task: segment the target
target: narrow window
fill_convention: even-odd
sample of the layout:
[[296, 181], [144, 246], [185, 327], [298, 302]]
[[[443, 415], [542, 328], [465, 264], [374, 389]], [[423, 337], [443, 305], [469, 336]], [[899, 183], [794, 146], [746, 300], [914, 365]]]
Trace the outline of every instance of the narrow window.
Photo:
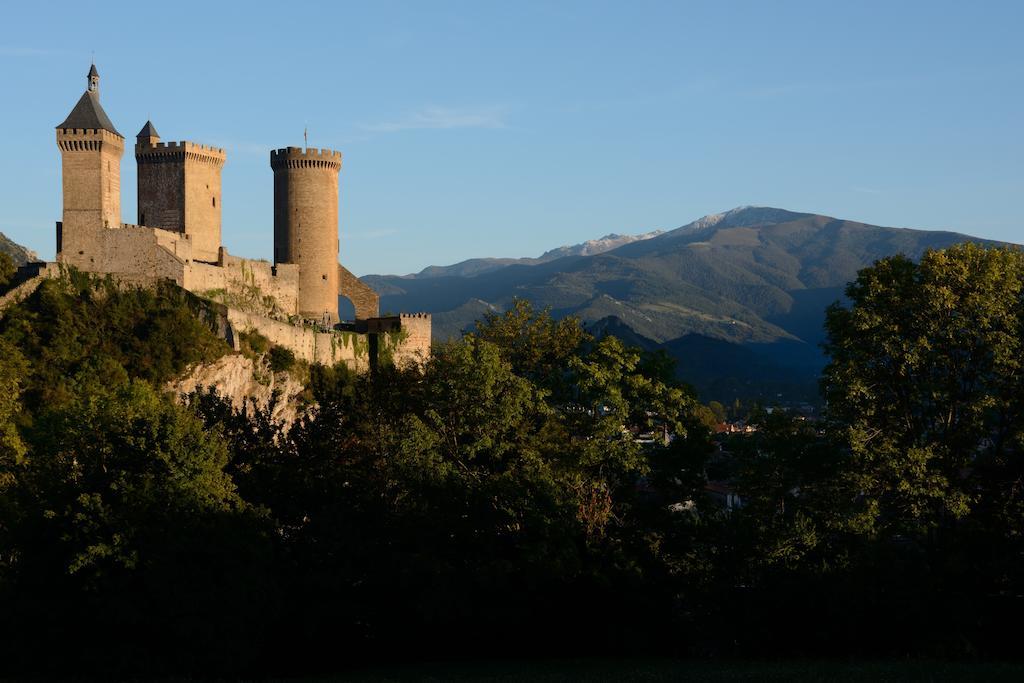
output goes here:
[[216, 207], [216, 197], [213, 197], [212, 200], [212, 205], [215, 209]]

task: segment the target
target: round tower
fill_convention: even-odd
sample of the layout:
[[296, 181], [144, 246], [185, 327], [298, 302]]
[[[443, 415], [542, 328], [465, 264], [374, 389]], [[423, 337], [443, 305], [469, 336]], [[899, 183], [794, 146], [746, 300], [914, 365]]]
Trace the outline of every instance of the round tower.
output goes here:
[[338, 298], [339, 292], [338, 269], [339, 244], [338, 233], [338, 178], [342, 160], [342, 154], [334, 150], [290, 147], [271, 151], [271, 166], [274, 172], [274, 263], [290, 263], [299, 265], [298, 298], [299, 314], [309, 318], [338, 320]]

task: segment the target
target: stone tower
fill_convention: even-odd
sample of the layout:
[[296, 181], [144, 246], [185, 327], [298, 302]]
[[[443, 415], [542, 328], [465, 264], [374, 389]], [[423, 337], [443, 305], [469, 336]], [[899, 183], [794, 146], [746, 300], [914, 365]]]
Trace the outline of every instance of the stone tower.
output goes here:
[[306, 317], [319, 319], [325, 316], [332, 321], [338, 321], [339, 274], [338, 201], [339, 194], [338, 177], [342, 162], [342, 154], [334, 150], [290, 147], [271, 151], [271, 166], [274, 172], [274, 263], [292, 263], [300, 266], [298, 297], [300, 314]]
[[221, 244], [221, 170], [227, 157], [224, 150], [187, 141], [162, 143], [152, 123], [148, 121], [137, 136], [135, 151], [138, 168], [138, 224], [187, 234], [191, 240], [193, 258], [202, 261], [216, 262]]
[[120, 198], [120, 164], [124, 149], [124, 138], [116, 129], [100, 105], [99, 74], [94, 64], [87, 75], [87, 89], [66, 119], [56, 127], [56, 140], [62, 156], [63, 216], [58, 229], [57, 250], [59, 260], [86, 263], [95, 242], [90, 236], [95, 230], [121, 227]]

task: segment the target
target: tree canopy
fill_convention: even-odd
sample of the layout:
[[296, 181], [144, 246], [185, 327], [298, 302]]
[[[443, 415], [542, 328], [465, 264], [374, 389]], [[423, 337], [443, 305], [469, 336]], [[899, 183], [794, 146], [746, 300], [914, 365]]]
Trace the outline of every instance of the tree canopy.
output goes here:
[[[518, 300], [509, 311], [489, 315], [462, 340], [435, 345], [430, 360], [356, 375], [344, 366], [308, 368], [310, 409], [290, 428], [272, 419], [274, 406], [236, 408], [211, 390], [178, 400], [162, 389], [170, 377], [230, 350], [211, 333], [200, 302], [174, 287], [133, 288], [74, 273], [44, 285], [0, 317], [0, 608], [0, 652], [12, 673], [266, 675], [337, 670], [381, 657], [459, 658], [651, 653], [705, 657], [999, 655], [1016, 653], [1016, 605], [1024, 569], [1022, 326], [1024, 319], [1024, 259], [1020, 251], [964, 246], [926, 253], [919, 263], [895, 256], [862, 271], [827, 316], [829, 364], [821, 381], [829, 410], [821, 420], [765, 406], [703, 406], [665, 360]], [[746, 431], [713, 435], [712, 429], [743, 414]], [[277, 352], [274, 371], [287, 371], [295, 361]]]

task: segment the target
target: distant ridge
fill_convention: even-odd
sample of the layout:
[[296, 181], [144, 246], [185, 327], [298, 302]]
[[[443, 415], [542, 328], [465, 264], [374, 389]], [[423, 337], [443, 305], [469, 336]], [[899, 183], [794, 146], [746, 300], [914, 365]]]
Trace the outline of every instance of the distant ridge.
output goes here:
[[623, 235], [612, 233], [600, 238], [569, 246], [563, 246], [545, 252], [537, 261], [543, 262], [567, 256], [589, 256], [603, 253], [627, 244], [654, 238], [664, 233], [660, 229], [650, 232], [634, 235]]
[[407, 278], [424, 278], [454, 276], [471, 277], [502, 268], [509, 265], [536, 265], [567, 256], [600, 254], [633, 242], [649, 239], [664, 233], [660, 229], [636, 235], [623, 235], [612, 233], [600, 238], [573, 245], [567, 245], [555, 248], [545, 252], [539, 257], [507, 258], [476, 258], [467, 260], [448, 266], [429, 266], [418, 273], [405, 276]]
[[[529, 299], [537, 306], [550, 307], [556, 316], [575, 315], [590, 325], [609, 318], [602, 326], [644, 339], [676, 355], [681, 367], [701, 372], [703, 385], [739, 390], [743, 382], [718, 382], [742, 369], [760, 368], [761, 375], [779, 378], [800, 367], [801, 385], [812, 386], [815, 368], [820, 368], [823, 312], [828, 304], [842, 297], [845, 285], [856, 277], [857, 271], [877, 260], [900, 252], [916, 259], [928, 248], [941, 248], [965, 241], [996, 243], [953, 232], [884, 227], [822, 215], [768, 207], [746, 206], [703, 217], [673, 230], [626, 237], [611, 235], [572, 246], [555, 248], [534, 259], [473, 259], [449, 266], [428, 268], [413, 277], [370, 275], [362, 278], [381, 294], [382, 310], [424, 310], [434, 313], [434, 338], [445, 339], [469, 330], [483, 310], [503, 310], [517, 297]], [[703, 364], [689, 355], [698, 350], [708, 358]], [[742, 354], [729, 351], [742, 346]]]

